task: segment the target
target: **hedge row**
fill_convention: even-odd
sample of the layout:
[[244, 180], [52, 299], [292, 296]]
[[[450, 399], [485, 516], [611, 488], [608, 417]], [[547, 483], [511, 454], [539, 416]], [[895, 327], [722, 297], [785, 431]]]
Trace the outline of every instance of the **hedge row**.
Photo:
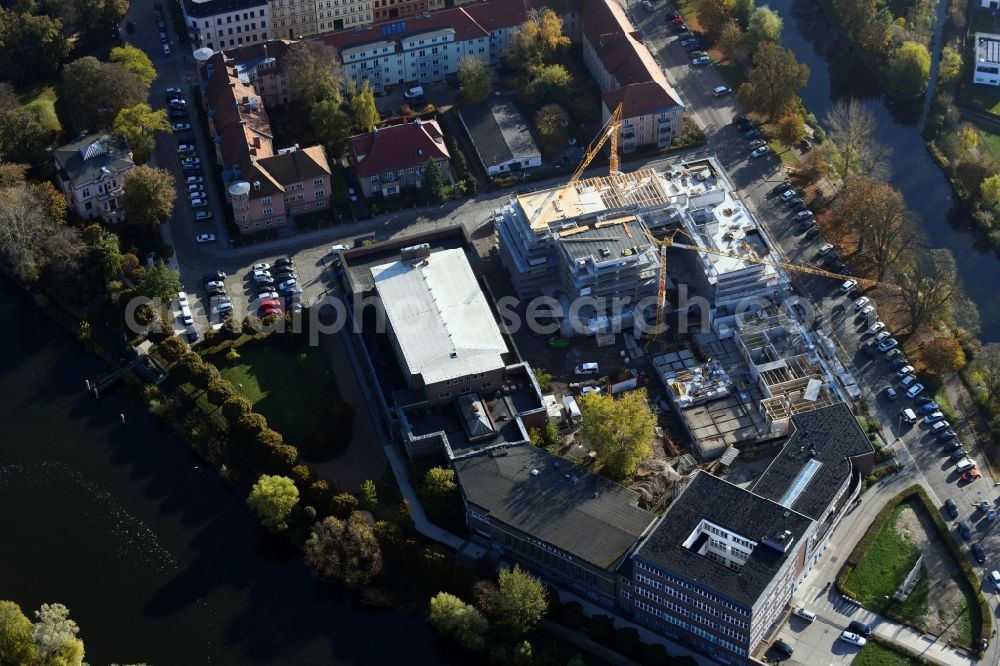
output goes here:
[[891, 517], [895, 508], [904, 502], [917, 498], [931, 518], [941, 543], [945, 545], [962, 572], [965, 583], [977, 598], [977, 606], [969, 608], [971, 624], [973, 629], [972, 648], [981, 654], [979, 647], [983, 638], [990, 636], [992, 631], [992, 621], [990, 608], [981, 591], [980, 579], [952, 535], [948, 526], [942, 518], [938, 509], [921, 486], [914, 484], [894, 496], [880, 511], [872, 521], [866, 533], [853, 549], [837, 579], [838, 588], [848, 598], [858, 598], [858, 593], [847, 586], [846, 582], [857, 566], [864, 558], [873, 543]]

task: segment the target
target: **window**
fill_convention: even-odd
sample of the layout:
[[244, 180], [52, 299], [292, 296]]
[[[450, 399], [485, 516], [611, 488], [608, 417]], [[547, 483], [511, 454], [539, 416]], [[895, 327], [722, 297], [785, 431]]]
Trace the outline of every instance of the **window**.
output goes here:
[[86, 198], [90, 196], [90, 193], [89, 188], [85, 188], [83, 191], [83, 197], [85, 197]]
[[260, 228], [262, 225], [261, 221], [256, 221], [255, 223], [255, 227], [258, 228]]
[[262, 204], [268, 204], [272, 203], [272, 200], [270, 196], [266, 196], [268, 197], [263, 197], [261, 200]]
[[370, 182], [374, 184], [378, 184], [379, 182], [379, 176], [376, 174], [371, 176], [370, 181]]
[[324, 196], [325, 192], [324, 190], [316, 190], [315, 193], [315, 197], [318, 198]]
[[262, 212], [268, 215], [273, 213], [273, 209], [271, 208], [263, 208]]
[[316, 185], [321, 185], [325, 182], [324, 181], [322, 178], [318, 178], [313, 180], [313, 184]]
[[316, 202], [315, 205], [316, 208], [320, 208], [325, 207], [325, 201], [321, 200]]
[[249, 225], [242, 225], [242, 230], [244, 231], [248, 231], [249, 229]]

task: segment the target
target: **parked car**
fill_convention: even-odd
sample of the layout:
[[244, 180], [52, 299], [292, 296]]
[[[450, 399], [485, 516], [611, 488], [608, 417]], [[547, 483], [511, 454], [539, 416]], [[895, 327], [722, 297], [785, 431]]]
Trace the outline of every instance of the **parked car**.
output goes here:
[[940, 441], [949, 442], [949, 441], [953, 442], [952, 446], [956, 447], [961, 445], [961, 443], [956, 441], [957, 439], [957, 434], [954, 430], [950, 429], [940, 431], [936, 435]]
[[212, 314], [219, 315], [223, 314], [227, 312], [232, 313], [233, 307], [231, 303], [224, 303], [215, 306], [211, 309]]
[[172, 51], [169, 45], [170, 44], [165, 43], [163, 44], [162, 45], [162, 50], [165, 56], [166, 55], [171, 55]]
[[207, 279], [204, 283], [205, 289], [225, 289], [225, 283], [220, 279], [214, 279], [215, 276], [206, 276], [213, 279]]
[[994, 570], [990, 572], [990, 579], [996, 591], [1000, 593], [1000, 571]]
[[815, 613], [804, 608], [798, 607], [792, 612], [795, 616], [810, 622], [814, 621], [816, 617]]
[[285, 257], [279, 259], [275, 261], [275, 266], [294, 266], [294, 259], [290, 257]]
[[848, 631], [843, 631], [839, 638], [843, 641], [859, 647], [866, 645], [866, 639], [855, 633]]
[[883, 391], [888, 400], [895, 401], [898, 397], [898, 393], [894, 388], [890, 386], [885, 386]]
[[279, 291], [285, 292], [297, 286], [297, 283], [295, 279], [290, 279], [280, 283], [278, 286]]
[[263, 262], [257, 263], [252, 266], [252, 271], [254, 272], [269, 271], [271, 267], [270, 264]]
[[963, 520], [958, 523], [957, 528], [959, 533], [963, 539], [967, 540], [971, 538], [972, 532], [971, 527], [968, 522]]
[[793, 219], [800, 220], [805, 220], [813, 217], [813, 211], [807, 209], [796, 212]]
[[946, 417], [941, 411], [934, 411], [924, 417], [924, 423], [929, 425], [942, 420]]
[[178, 95], [184, 94], [183, 93], [182, 89], [177, 87], [169, 87], [164, 90], [165, 94], [169, 95], [173, 94]]
[[870, 625], [861, 621], [855, 620], [849, 624], [848, 630], [865, 637], [869, 636], [873, 632], [873, 627]]
[[919, 383], [912, 386], [907, 390], [906, 394], [908, 398], [912, 399], [916, 397], [922, 393], [925, 389], [924, 385]]
[[217, 271], [210, 273], [205, 274], [203, 277], [203, 282], [207, 284], [208, 282], [217, 281], [222, 281], [228, 276], [225, 272], [221, 270], [217, 270]]
[[725, 85], [721, 85], [713, 88], [713, 95], [718, 97], [730, 94], [732, 92], [731, 88]]
[[196, 192], [199, 196], [204, 194], [204, 186], [201, 184], [196, 183], [192, 184], [188, 184], [188, 190], [189, 194], [193, 196]]
[[950, 458], [955, 461], [961, 460], [969, 455], [967, 451], [962, 447], [960, 442], [954, 444], [958, 448], [955, 448], [949, 455]]
[[769, 146], [763, 145], [765, 146], [760, 146], [751, 151], [750, 156], [752, 158], [758, 158], [768, 154], [770, 150]]
[[195, 214], [195, 221], [206, 221], [212, 219], [213, 215], [211, 211], [197, 211]]
[[[890, 351], [885, 354], [885, 359], [891, 363], [891, 367], [897, 367], [894, 362], [902, 356], [902, 350], [896, 349]], [[903, 365], [907, 362], [903, 356]]]
[[[794, 650], [792, 646], [782, 639], [779, 639], [774, 642], [773, 647], [779, 651], [790, 657], [793, 655]], [[998, 584], [998, 589], [1000, 589], [1000, 584]]]
[[768, 195], [771, 196], [782, 194], [792, 188], [790, 181], [785, 181], [780, 183], [769, 191]]
[[[857, 286], [857, 282], [854, 280], [846, 280], [840, 287], [840, 292], [844, 294], [849, 294], [855, 290]], [[857, 307], [854, 309], [858, 309]]]
[[269, 271], [261, 270], [256, 270], [251, 273], [252, 280], [259, 282], [265, 279], [270, 279], [273, 277]]
[[712, 62], [710, 56], [699, 56], [692, 59], [690, 63], [693, 66], [702, 66], [707, 65]]
[[928, 401], [918, 405], [918, 412], [922, 414], [928, 414], [935, 411], [939, 410], [939, 405], [934, 401], [928, 398], [923, 398]]
[[275, 300], [281, 297], [272, 287], [267, 287], [263, 290], [261, 290], [257, 297], [258, 301], [262, 302], [268, 300]]
[[862, 351], [868, 356], [873, 357], [877, 355], [878, 351], [877, 347], [877, 343], [873, 340], [869, 340], [862, 345]]
[[191, 207], [196, 208], [206, 207], [208, 202], [204, 199], [193, 199], [190, 203]]
[[868, 327], [867, 332], [870, 334], [877, 334], [881, 332], [886, 328], [886, 324], [880, 320], [876, 320], [875, 322]]
[[190, 116], [187, 110], [174, 108], [169, 110], [168, 113], [169, 117], [173, 119], [186, 119]]
[[216, 239], [215, 235], [206, 233], [207, 234], [201, 234], [197, 235], [195, 239], [197, 243], [207, 243], [214, 242]]
[[908, 374], [900, 379], [900, 383], [903, 388], [906, 388], [913, 384], [917, 380], [916, 376], [912, 374]]
[[642, 4], [643, 4], [643, 6], [646, 10], [647, 11], [651, 13], [655, 11], [655, 7], [653, 3], [648, 0], [644, 0]]
[[971, 482], [980, 479], [982, 476], [980, 472], [977, 468], [973, 468], [963, 473], [961, 478], [963, 482]]
[[181, 131], [189, 130], [192, 126], [188, 123], [174, 123], [172, 126], [172, 131], [176, 132]]
[[945, 508], [949, 516], [953, 519], [958, 518], [958, 509], [956, 504], [953, 499], [948, 499], [945, 503]]
[[195, 151], [196, 147], [191, 144], [182, 143], [178, 145], [177, 150], [178, 153], [191, 151]]

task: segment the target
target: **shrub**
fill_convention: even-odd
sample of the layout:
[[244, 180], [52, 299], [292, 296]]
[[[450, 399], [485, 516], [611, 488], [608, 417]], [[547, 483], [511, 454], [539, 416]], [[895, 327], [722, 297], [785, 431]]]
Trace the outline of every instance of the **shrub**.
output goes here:
[[241, 395], [234, 395], [224, 401], [221, 406], [223, 415], [232, 426], [242, 415], [250, 412], [252, 408], [251, 402]]
[[174, 335], [162, 341], [159, 345], [160, 353], [167, 362], [174, 362], [189, 351], [187, 345]]
[[331, 511], [332, 515], [342, 518], [347, 518], [355, 511], [358, 505], [358, 501], [356, 497], [346, 492], [341, 492], [332, 497], [331, 504]]
[[615, 635], [615, 645], [618, 652], [636, 660], [641, 653], [642, 647], [638, 631], [634, 628], [628, 627], [624, 627], [616, 630]]
[[614, 639], [614, 628], [612, 619], [608, 616], [604, 615], [596, 615], [590, 617], [588, 621], [588, 631], [591, 639], [605, 646], [611, 646]]
[[583, 624], [585, 618], [582, 607], [578, 602], [569, 602], [561, 605], [556, 616], [557, 621], [568, 628], [575, 630], [580, 628]]

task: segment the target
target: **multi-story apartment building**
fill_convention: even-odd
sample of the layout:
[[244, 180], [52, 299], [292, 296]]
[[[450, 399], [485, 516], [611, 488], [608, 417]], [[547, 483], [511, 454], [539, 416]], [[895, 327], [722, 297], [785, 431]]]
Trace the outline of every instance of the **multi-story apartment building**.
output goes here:
[[348, 156], [365, 197], [380, 194], [387, 197], [397, 196], [404, 187], [420, 187], [423, 172], [428, 160], [433, 159], [441, 171], [446, 183], [452, 184], [454, 180], [450, 165], [450, 156], [440, 127], [436, 120], [418, 120], [376, 129], [370, 132], [349, 138], [347, 144]]
[[275, 151], [270, 124], [263, 102], [246, 75], [226, 53], [218, 52], [210, 59], [205, 69], [206, 83], [204, 98], [210, 133], [213, 137], [217, 161], [221, 165], [234, 220], [241, 233], [252, 233], [287, 225], [295, 215], [307, 213], [327, 207], [331, 191], [331, 170], [322, 146], [300, 147], [296, 145]]
[[264, 102], [265, 107], [277, 104], [286, 104], [290, 102], [289, 83], [287, 73], [281, 65], [281, 60], [292, 42], [287, 40], [272, 40], [260, 43], [231, 49], [219, 49], [224, 51], [227, 59], [232, 60], [241, 80], [251, 86]]
[[220, 50], [267, 41], [270, 30], [269, 6], [267, 0], [185, 0], [182, 4], [184, 19], [192, 49], [205, 48]]
[[350, 30], [369, 25], [373, 22], [373, 0], [268, 0], [274, 36], [289, 39], [299, 39], [331, 31]]
[[57, 184], [66, 198], [69, 209], [86, 219], [99, 218], [108, 223], [118, 223], [125, 219], [126, 212], [121, 203], [125, 175], [136, 166], [126, 143], [109, 133], [81, 137], [76, 141], [53, 150]]
[[644, 145], [668, 146], [681, 132], [684, 107], [678, 94], [667, 81], [663, 72], [644, 44], [637, 39], [638, 34], [621, 5], [613, 0], [583, 0], [580, 11], [582, 30], [581, 40], [585, 65], [598, 83], [602, 92], [602, 111], [605, 122], [618, 106], [622, 106], [622, 123], [620, 131], [620, 149], [627, 154]]
[[428, 0], [373, 0], [373, 19], [375, 23], [380, 23], [408, 18], [418, 14], [427, 12], [430, 8]]

